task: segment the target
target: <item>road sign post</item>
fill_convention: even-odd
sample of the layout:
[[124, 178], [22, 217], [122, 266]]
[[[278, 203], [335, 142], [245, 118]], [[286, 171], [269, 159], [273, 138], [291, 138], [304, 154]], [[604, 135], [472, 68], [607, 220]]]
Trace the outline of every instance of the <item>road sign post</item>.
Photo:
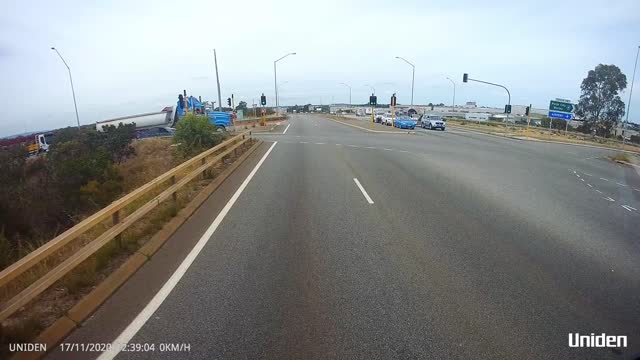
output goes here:
[[548, 116], [550, 119], [550, 131], [553, 119], [561, 119], [565, 120], [565, 136], [568, 131], [568, 121], [573, 118], [573, 114], [574, 106], [570, 100], [556, 98], [556, 100], [551, 100], [549, 105], [549, 109]]

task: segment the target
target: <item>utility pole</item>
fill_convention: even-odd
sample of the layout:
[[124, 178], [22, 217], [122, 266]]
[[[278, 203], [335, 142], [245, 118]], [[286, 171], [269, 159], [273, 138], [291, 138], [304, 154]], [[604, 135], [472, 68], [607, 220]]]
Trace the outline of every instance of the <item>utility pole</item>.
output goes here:
[[447, 78], [453, 85], [453, 97], [452, 108], [452, 112], [455, 112], [455, 103], [456, 89], [456, 85], [454, 81], [448, 77]]
[[638, 47], [634, 68], [630, 90], [628, 103], [627, 106], [626, 118], [624, 122], [623, 123], [623, 131], [622, 135], [623, 141], [623, 148], [624, 150], [625, 142], [625, 137], [626, 123], [628, 122], [629, 116], [630, 107], [631, 103], [631, 99], [635, 77], [638, 60], [638, 56], [640, 53], [640, 46], [638, 46]]
[[222, 109], [221, 105], [222, 106], [220, 85], [218, 69], [217, 60], [217, 56], [215, 48], [214, 51], [214, 59], [216, 75], [217, 86], [218, 96], [218, 102], [220, 109], [221, 111]]

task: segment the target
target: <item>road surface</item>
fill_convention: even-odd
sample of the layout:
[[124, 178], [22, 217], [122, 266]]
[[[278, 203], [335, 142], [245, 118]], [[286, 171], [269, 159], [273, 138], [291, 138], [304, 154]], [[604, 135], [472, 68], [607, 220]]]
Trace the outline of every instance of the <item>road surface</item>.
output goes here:
[[[132, 359], [233, 358], [320, 359], [324, 358], [385, 359], [506, 358], [529, 359], [621, 359], [640, 350], [640, 178], [636, 170], [606, 160], [611, 151], [584, 147], [519, 141], [454, 130], [442, 132], [417, 130], [415, 134], [373, 134], [319, 117], [300, 114], [281, 126], [285, 134], [259, 135], [267, 142], [223, 189], [228, 195], [215, 194], [183, 227], [166, 247], [65, 342], [111, 342], [116, 340], [155, 345], [156, 351], [108, 353], [102, 358]], [[569, 348], [568, 334], [627, 335], [629, 347], [618, 350]], [[170, 291], [153, 298], [197, 241], [202, 248]], [[174, 351], [160, 352], [160, 344], [189, 344]], [[222, 209], [237, 188], [243, 189], [230, 208]], [[220, 221], [212, 235], [203, 235], [217, 216]], [[48, 357], [54, 359], [71, 355], [57, 351]], [[79, 358], [96, 358], [99, 354], [73, 354]], [[146, 307], [148, 315], [135, 318]], [[253, 177], [242, 185], [253, 169]]]

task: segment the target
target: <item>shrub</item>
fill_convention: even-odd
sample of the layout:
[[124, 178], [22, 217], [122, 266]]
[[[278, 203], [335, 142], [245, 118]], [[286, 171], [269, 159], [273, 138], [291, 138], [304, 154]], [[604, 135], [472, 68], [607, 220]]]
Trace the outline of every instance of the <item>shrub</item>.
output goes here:
[[173, 138], [174, 143], [177, 144], [176, 149], [178, 156], [185, 158], [190, 158], [220, 143], [224, 138], [223, 134], [216, 132], [216, 127], [209, 120], [206, 116], [201, 116], [190, 113], [183, 117], [177, 125], [175, 134]]

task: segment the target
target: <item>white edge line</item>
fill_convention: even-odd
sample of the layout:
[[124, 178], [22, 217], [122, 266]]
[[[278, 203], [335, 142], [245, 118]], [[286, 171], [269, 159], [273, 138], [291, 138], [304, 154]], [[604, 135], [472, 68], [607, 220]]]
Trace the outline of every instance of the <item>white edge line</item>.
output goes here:
[[291, 125], [292, 124], [288, 124], [286, 128], [285, 129], [282, 134], [284, 134], [282, 135], [286, 134], [287, 131]]
[[374, 204], [373, 200], [371, 198], [363, 187], [360, 183], [357, 178], [353, 178], [354, 181], [362, 193], [369, 204]]
[[631, 208], [626, 205], [621, 205], [621, 207], [622, 207], [628, 211], [632, 212], [630, 211], [632, 211]]
[[620, 186], [627, 187], [628, 185], [616, 182], [616, 184]]
[[97, 358], [99, 360], [110, 360], [117, 356], [121, 348], [120, 344], [125, 344], [129, 342], [144, 325], [165, 300], [187, 271], [211, 237], [217, 228], [263, 163], [278, 142], [274, 142], [233, 195], [192, 249], [184, 260], [147, 305], [113, 342], [111, 347]]
[[596, 189], [595, 191], [601, 194], [602, 194], [602, 191]]

